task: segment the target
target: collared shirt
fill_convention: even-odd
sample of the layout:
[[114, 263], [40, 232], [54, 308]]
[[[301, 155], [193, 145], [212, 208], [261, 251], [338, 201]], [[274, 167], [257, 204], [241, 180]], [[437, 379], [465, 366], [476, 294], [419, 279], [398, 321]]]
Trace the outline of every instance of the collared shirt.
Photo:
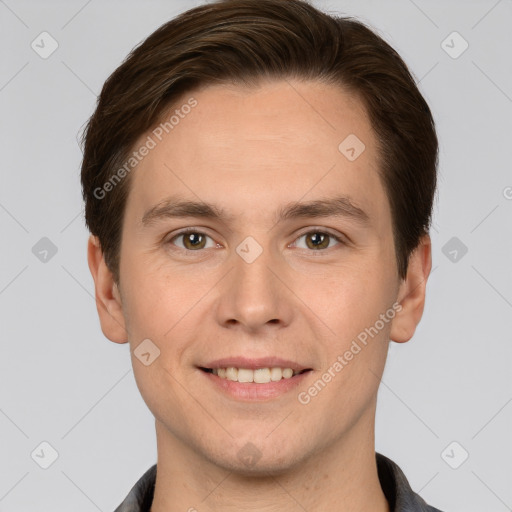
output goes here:
[[[429, 505], [417, 494], [412, 490], [404, 474], [398, 465], [391, 460], [380, 453], [376, 452], [376, 457], [379, 481], [390, 507], [390, 512], [441, 512], [440, 510]], [[156, 465], [154, 465], [141, 477], [115, 512], [149, 512], [153, 499], [156, 476]]]

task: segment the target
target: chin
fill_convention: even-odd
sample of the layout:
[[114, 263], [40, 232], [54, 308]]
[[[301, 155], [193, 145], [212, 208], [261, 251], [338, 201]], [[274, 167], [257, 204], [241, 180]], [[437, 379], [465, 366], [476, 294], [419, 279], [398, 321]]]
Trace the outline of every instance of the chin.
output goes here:
[[277, 476], [286, 473], [295, 469], [300, 465], [304, 457], [304, 451], [300, 450], [301, 455], [293, 452], [293, 448], [288, 445], [286, 449], [277, 454], [277, 448], [268, 443], [254, 444], [249, 441], [228, 456], [217, 454], [211, 458], [211, 462], [224, 469], [241, 476], [254, 477], [262, 477]]

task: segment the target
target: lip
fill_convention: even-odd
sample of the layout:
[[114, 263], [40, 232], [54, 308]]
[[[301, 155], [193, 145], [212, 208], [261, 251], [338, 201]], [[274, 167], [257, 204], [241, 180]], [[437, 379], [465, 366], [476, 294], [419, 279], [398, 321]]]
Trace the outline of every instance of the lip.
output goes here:
[[[210, 382], [215, 389], [228, 396], [237, 400], [249, 402], [260, 401], [265, 401], [283, 396], [299, 386], [312, 372], [312, 370], [295, 375], [287, 379], [284, 378], [276, 382], [262, 383], [241, 383], [218, 377], [217, 375], [203, 371], [198, 366], [198, 371]], [[248, 366], [240, 366], [244, 369]], [[280, 364], [276, 364], [273, 366], [280, 366]]]
[[211, 369], [226, 368], [231, 367], [249, 369], [255, 370], [255, 369], [276, 367], [285, 368], [290, 368], [295, 372], [299, 372], [306, 369], [313, 369], [293, 361], [275, 357], [253, 358], [248, 358], [241, 356], [220, 359], [203, 364], [197, 367], [201, 367]]

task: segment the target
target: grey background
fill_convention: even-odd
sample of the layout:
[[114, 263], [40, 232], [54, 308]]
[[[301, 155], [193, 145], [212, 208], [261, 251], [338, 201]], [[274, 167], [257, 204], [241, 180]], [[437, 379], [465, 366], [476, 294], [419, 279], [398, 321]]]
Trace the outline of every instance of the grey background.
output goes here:
[[[101, 333], [95, 307], [93, 284], [86, 262], [87, 233], [84, 227], [79, 179], [80, 152], [76, 138], [93, 108], [102, 84], [133, 46], [174, 15], [201, 2], [167, 1], [0, 1], [0, 51], [1, 165], [0, 211], [1, 235], [0, 301], [1, 321], [0, 394], [0, 511], [110, 511], [116, 507], [143, 472], [157, 460], [154, 421], [136, 389], [127, 346], [110, 343]], [[413, 488], [430, 503], [445, 511], [512, 511], [512, 382], [512, 272], [512, 174], [511, 170], [512, 100], [512, 1], [487, 1], [332, 1], [313, 2], [324, 10], [356, 16], [370, 24], [403, 55], [433, 111], [440, 141], [440, 176], [433, 231], [433, 272], [428, 283], [426, 311], [412, 342], [392, 345], [379, 393], [376, 432], [376, 449], [401, 465]], [[60, 45], [48, 59], [41, 58], [30, 46], [46, 30]], [[441, 43], [456, 30], [470, 45], [457, 59], [449, 55]], [[58, 459], [46, 470], [39, 466], [51, 453], [40, 442], [47, 441], [58, 453]], [[41, 259], [45, 245], [47, 236], [58, 251]], [[447, 38], [452, 53], [462, 48], [460, 40]], [[465, 449], [470, 457], [456, 469], [448, 466], [460, 463]]]

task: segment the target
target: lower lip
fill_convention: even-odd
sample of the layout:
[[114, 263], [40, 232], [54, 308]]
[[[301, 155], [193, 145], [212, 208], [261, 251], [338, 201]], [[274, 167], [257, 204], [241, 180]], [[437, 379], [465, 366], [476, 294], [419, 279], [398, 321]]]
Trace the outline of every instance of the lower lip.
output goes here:
[[261, 401], [279, 397], [299, 386], [312, 371], [309, 371], [299, 374], [287, 379], [282, 378], [280, 381], [265, 383], [242, 383], [221, 378], [214, 374], [198, 370], [215, 386], [223, 392], [231, 397], [239, 400], [252, 401]]

